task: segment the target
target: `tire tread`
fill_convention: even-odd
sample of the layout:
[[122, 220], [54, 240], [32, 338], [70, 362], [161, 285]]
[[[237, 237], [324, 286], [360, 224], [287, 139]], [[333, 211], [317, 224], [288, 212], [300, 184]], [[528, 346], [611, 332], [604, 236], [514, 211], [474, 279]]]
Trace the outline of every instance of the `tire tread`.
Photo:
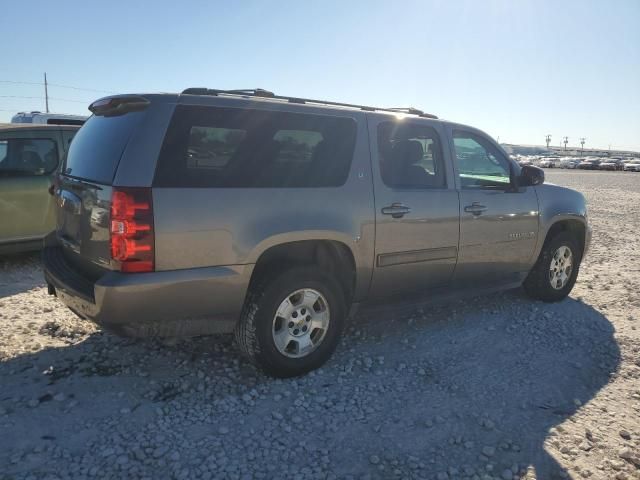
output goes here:
[[[566, 298], [572, 290], [578, 275], [581, 258], [579, 254], [578, 244], [574, 236], [568, 232], [563, 231], [546, 240], [535, 264], [523, 284], [524, 290], [530, 297], [547, 302], [556, 302]], [[574, 267], [567, 285], [562, 290], [554, 290], [549, 283], [548, 274], [548, 267], [551, 261], [552, 254], [562, 244], [569, 246], [574, 257]]]

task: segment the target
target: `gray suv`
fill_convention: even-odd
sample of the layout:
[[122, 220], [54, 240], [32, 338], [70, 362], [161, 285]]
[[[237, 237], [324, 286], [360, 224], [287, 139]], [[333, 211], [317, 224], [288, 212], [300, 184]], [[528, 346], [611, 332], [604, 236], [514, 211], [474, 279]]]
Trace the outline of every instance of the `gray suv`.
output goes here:
[[365, 301], [403, 301], [492, 291], [522, 286], [532, 298], [558, 302], [570, 293], [591, 237], [584, 197], [578, 192], [544, 183], [544, 174], [534, 166], [519, 167], [489, 136], [474, 128], [446, 121], [414, 109], [387, 109], [273, 95], [265, 90], [227, 91], [193, 88], [178, 94], [120, 95], [97, 100], [89, 107], [93, 115], [74, 138], [56, 185], [57, 229], [47, 237], [44, 252], [45, 277], [50, 291], [79, 315], [121, 334], [133, 336], [182, 336], [234, 332], [241, 350], [269, 375], [295, 376], [321, 366], [335, 349], [351, 308]]

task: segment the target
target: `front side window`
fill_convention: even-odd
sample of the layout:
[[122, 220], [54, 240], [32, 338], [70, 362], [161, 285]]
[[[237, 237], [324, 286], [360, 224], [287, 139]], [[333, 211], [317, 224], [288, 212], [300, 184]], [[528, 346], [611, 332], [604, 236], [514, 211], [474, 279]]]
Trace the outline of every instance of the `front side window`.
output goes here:
[[14, 138], [0, 141], [0, 176], [32, 176], [47, 175], [54, 171], [58, 164], [58, 156], [56, 144], [53, 140], [47, 139]]
[[391, 188], [406, 189], [441, 188], [445, 187], [445, 181], [444, 166], [441, 146], [438, 135], [434, 129], [426, 125], [408, 124], [399, 122], [386, 122], [379, 125], [378, 130], [378, 144], [381, 176], [385, 184]]
[[503, 189], [510, 184], [510, 170], [508, 160], [490, 143], [474, 134], [459, 131], [454, 133], [454, 142], [457, 168], [462, 188], [469, 189], [497, 189]]
[[300, 188], [341, 186], [348, 176], [355, 145], [356, 123], [351, 118], [253, 110], [179, 106], [168, 129], [158, 162], [154, 185], [160, 187], [275, 188]]

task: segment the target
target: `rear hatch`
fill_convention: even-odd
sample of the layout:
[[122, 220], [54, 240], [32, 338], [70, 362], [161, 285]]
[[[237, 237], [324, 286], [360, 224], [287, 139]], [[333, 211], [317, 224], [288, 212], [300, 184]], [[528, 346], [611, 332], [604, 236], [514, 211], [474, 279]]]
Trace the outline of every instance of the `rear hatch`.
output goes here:
[[87, 121], [74, 137], [58, 179], [57, 198], [57, 222], [56, 233], [66, 259], [88, 277], [95, 279], [107, 269], [112, 270], [118, 268], [117, 262], [112, 262], [110, 242], [112, 186], [123, 153], [145, 114], [146, 100], [141, 97], [126, 96], [109, 98], [95, 102], [90, 108], [94, 114]]

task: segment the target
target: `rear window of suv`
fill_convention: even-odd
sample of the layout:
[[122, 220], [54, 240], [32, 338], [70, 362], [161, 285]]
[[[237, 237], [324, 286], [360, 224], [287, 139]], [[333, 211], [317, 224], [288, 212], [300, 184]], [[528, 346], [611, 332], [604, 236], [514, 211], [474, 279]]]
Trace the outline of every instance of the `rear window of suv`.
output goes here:
[[329, 187], [343, 185], [348, 175], [354, 150], [356, 134], [356, 124], [353, 118], [255, 110], [206, 107], [178, 106], [169, 127], [159, 159], [154, 183], [156, 187], [281, 188]]
[[118, 164], [130, 137], [133, 131], [140, 121], [145, 112], [130, 112], [123, 115], [111, 116], [91, 116], [73, 138], [69, 148], [63, 171], [64, 174], [102, 184], [111, 184], [115, 175]]

